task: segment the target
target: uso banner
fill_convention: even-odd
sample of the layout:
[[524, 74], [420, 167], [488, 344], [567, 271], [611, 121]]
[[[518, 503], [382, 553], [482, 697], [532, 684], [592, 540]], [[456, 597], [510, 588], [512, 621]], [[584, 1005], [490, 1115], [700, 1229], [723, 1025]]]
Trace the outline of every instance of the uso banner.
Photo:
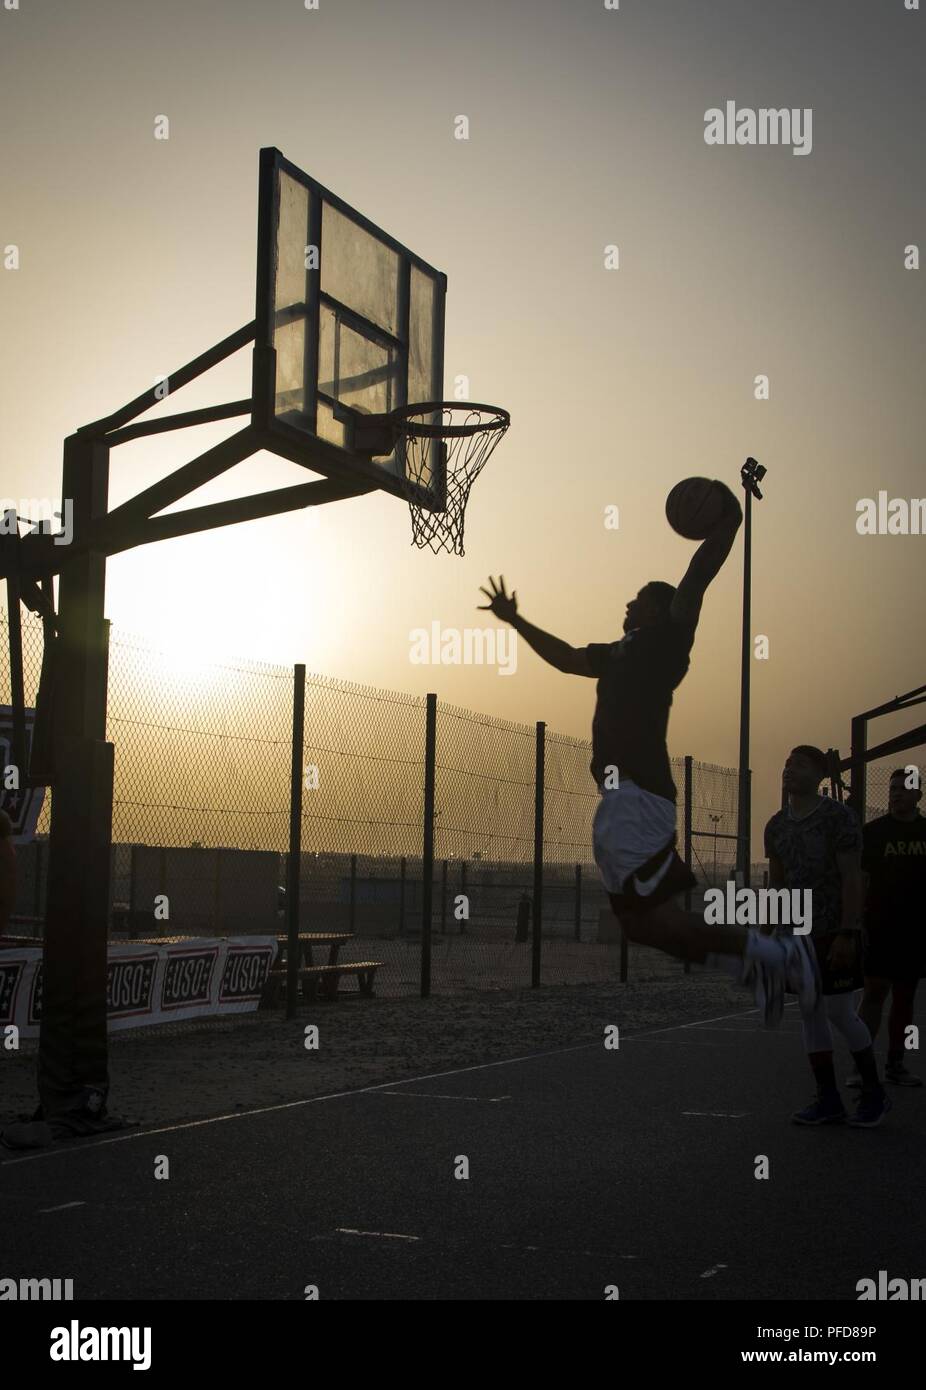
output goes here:
[[[172, 1021], [256, 1011], [278, 948], [275, 939], [250, 936], [194, 939], [167, 944], [113, 943], [108, 949], [107, 1004], [109, 1033]], [[15, 946], [0, 950], [0, 1028], [15, 1023], [22, 1038], [38, 1037], [42, 1014], [42, 952], [39, 948]]]
[[[14, 845], [24, 844], [33, 840], [45, 793], [45, 786], [8, 788], [5, 776], [0, 781], [0, 807], [9, 815], [12, 822]], [[12, 765], [13, 753], [12, 749], [13, 733], [12, 706], [0, 704], [0, 771]], [[24, 712], [26, 745], [25, 749], [26, 767], [30, 763], [35, 714], [34, 708], [26, 708]], [[23, 783], [22, 768], [18, 780]]]

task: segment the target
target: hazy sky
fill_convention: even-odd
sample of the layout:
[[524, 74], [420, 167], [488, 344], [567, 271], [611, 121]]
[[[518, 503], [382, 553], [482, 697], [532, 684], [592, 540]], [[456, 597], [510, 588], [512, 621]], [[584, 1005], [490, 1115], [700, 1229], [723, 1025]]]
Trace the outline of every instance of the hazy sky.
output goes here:
[[[923, 682], [925, 536], [858, 536], [855, 503], [864, 496], [917, 497], [924, 488], [924, 272], [904, 269], [904, 247], [926, 243], [923, 149], [926, 16], [892, 0], [623, 0], [616, 11], [598, 3], [477, 0], [323, 0], [314, 12], [294, 0], [166, 0], [143, 6], [113, 0], [21, 0], [18, 11], [0, 7], [0, 247], [19, 247], [20, 269], [0, 269], [0, 415], [6, 497], [59, 496], [61, 439], [78, 425], [104, 415], [253, 317], [258, 148], [271, 144], [448, 275], [446, 385], [466, 373], [473, 398], [507, 406], [513, 425], [473, 493], [464, 560], [412, 551], [404, 504], [383, 494], [142, 549], [110, 561], [107, 612], [117, 625], [200, 652], [228, 651], [419, 694], [431, 688], [453, 703], [586, 736], [594, 683], [553, 673], [523, 646], [514, 676], [475, 666], [428, 668], [408, 662], [411, 628], [483, 624], [473, 607], [486, 574], [503, 571], [528, 618], [578, 644], [619, 636], [626, 599], [651, 577], [678, 582], [693, 548], [668, 531], [662, 505], [673, 482], [695, 472], [735, 482], [748, 453], [770, 470], [755, 519], [753, 632], [769, 636], [770, 659], [753, 663], [754, 825], [778, 804], [778, 766], [795, 741], [847, 747], [850, 715]], [[707, 598], [690, 674], [676, 697], [669, 751], [733, 765], [738, 751], [740, 544]], [[731, 100], [741, 107], [811, 108], [813, 150], [704, 144], [704, 113]], [[113, 454], [111, 497], [114, 505], [230, 431], [219, 426], [127, 446]], [[194, 497], [194, 502], [305, 480], [299, 467], [262, 454]], [[247, 351], [171, 402], [177, 410], [249, 394]], [[454, 117], [469, 117], [470, 140], [454, 139]], [[770, 377], [770, 400], [753, 398], [758, 374]], [[170, 140], [154, 139], [156, 116], [170, 117]], [[604, 269], [607, 245], [620, 247], [620, 270]], [[619, 530], [604, 527], [607, 505], [620, 507]], [[878, 739], [912, 720], [879, 726]]]

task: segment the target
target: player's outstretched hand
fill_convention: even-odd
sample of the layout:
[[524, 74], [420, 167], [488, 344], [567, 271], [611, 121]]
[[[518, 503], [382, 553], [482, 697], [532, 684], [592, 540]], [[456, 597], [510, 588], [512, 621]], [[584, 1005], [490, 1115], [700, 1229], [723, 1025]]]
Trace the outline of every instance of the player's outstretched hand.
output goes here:
[[743, 513], [742, 508], [736, 496], [728, 486], [720, 480], [714, 479], [714, 486], [720, 490], [724, 501], [724, 521], [735, 520], [737, 525], [741, 524], [743, 520]]
[[517, 615], [517, 595], [515, 591], [509, 596], [506, 590], [504, 577], [500, 575], [498, 583], [490, 575], [489, 582], [492, 591], [480, 586], [480, 592], [489, 599], [489, 603], [485, 605], [477, 605], [480, 611], [488, 610], [504, 622], [512, 623]]

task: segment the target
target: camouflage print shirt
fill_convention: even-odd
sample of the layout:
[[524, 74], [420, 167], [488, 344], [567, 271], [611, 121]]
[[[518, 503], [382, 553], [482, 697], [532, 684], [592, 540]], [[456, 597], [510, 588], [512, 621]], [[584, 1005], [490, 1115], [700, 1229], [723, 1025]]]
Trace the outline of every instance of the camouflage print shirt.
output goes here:
[[823, 936], [840, 931], [842, 924], [842, 885], [836, 854], [852, 851], [860, 853], [862, 844], [861, 832], [854, 812], [838, 801], [823, 798], [817, 809], [803, 819], [794, 820], [787, 809], [778, 812], [769, 821], [765, 830], [765, 853], [778, 859], [783, 867], [785, 886], [790, 889], [810, 889], [812, 893], [812, 936]]

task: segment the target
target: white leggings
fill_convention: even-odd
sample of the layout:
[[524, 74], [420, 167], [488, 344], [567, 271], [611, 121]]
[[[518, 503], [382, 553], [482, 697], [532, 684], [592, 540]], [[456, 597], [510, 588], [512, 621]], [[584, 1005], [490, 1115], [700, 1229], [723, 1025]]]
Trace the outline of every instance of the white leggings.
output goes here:
[[854, 993], [820, 996], [813, 1011], [803, 1017], [803, 1036], [806, 1053], [833, 1051], [833, 1040], [830, 1023], [842, 1034], [851, 1052], [859, 1052], [871, 1044], [871, 1037], [868, 1027], [857, 1014]]

